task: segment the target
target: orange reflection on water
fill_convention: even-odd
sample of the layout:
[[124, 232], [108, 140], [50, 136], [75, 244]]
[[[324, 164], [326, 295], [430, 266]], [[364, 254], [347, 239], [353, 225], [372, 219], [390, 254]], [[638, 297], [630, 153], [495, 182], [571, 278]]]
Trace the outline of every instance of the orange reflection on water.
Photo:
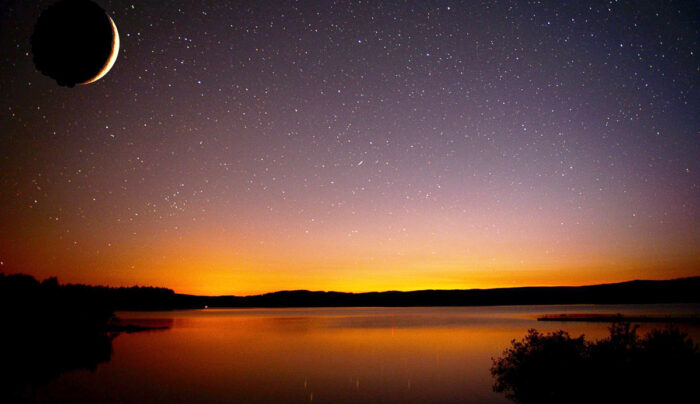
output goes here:
[[[140, 319], [165, 316], [173, 319], [172, 328], [161, 332], [139, 333], [121, 336], [114, 340], [114, 355], [109, 363], [101, 366], [96, 374], [81, 372], [65, 375], [58, 385], [45, 390], [46, 397], [60, 396], [74, 386], [81, 396], [70, 396], [73, 401], [128, 402], [388, 402], [403, 403], [442, 402], [507, 402], [503, 396], [492, 392], [491, 358], [500, 355], [512, 339], [523, 337], [529, 327], [551, 332], [564, 327], [574, 335], [585, 333], [588, 338], [599, 338], [607, 335], [606, 324], [586, 323], [569, 324], [537, 323], [536, 315], [557, 311], [551, 307], [383, 308], [254, 309], [189, 311], [160, 313], [121, 313], [122, 317]], [[592, 310], [591, 306], [580, 306], [577, 310]]]
[[[155, 335], [143, 334], [115, 340], [115, 351], [127, 353], [113, 360], [129, 363], [151, 384], [211, 394], [227, 397], [236, 397], [236, 401], [270, 402], [291, 400], [302, 401], [313, 394], [315, 401], [327, 402], [392, 401], [421, 401], [438, 398], [462, 397], [466, 391], [482, 391], [482, 385], [491, 383], [489, 371], [491, 353], [499, 350], [509, 339], [500, 331], [471, 328], [406, 328], [396, 325], [392, 328], [355, 328], [347, 318], [314, 318], [284, 317], [223, 319], [211, 317], [203, 320], [179, 319], [166, 341]], [[392, 318], [382, 319], [390, 323]]]

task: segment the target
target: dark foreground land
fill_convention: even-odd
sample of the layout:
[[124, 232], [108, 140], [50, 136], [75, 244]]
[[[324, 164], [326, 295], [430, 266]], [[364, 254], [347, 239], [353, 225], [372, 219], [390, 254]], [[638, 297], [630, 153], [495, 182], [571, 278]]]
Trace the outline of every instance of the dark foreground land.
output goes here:
[[[40, 283], [28, 275], [4, 275], [0, 273], [0, 291], [3, 305], [13, 307], [49, 302], [38, 302], [32, 293], [39, 285], [55, 287], [56, 295], [50, 299], [59, 299], [86, 312], [91, 311], [89, 318], [94, 319], [116, 310], [158, 310], [214, 308], [291, 307], [353, 307], [470, 306], [513, 305], [590, 304], [700, 303], [700, 277], [656, 281], [650, 280], [640, 280], [618, 283], [573, 287], [528, 287], [460, 290], [428, 290], [404, 292], [395, 291], [362, 293], [320, 292], [302, 290], [277, 292], [252, 296], [201, 296], [178, 294], [167, 288], [145, 287], [114, 288], [99, 286], [73, 285], [59, 285], [54, 277]], [[102, 315], [99, 310], [106, 310]]]
[[494, 359], [491, 372], [495, 380], [494, 391], [505, 393], [508, 398], [521, 404], [572, 403], [679, 403], [697, 400], [696, 384], [700, 377], [700, 349], [688, 335], [674, 327], [654, 329], [643, 336], [637, 335], [637, 328], [627, 323], [613, 323], [609, 328], [610, 336], [596, 341], [587, 341], [583, 335], [575, 337], [564, 331], [543, 334], [533, 329], [520, 341], [513, 340], [501, 357]]
[[171, 325], [166, 321], [145, 323], [125, 322], [114, 317], [114, 303], [103, 296], [98, 298], [100, 289], [82, 286], [59, 285], [55, 277], [38, 283], [32, 276], [0, 274], [0, 317], [3, 326], [0, 335], [0, 392], [0, 402], [34, 402], [33, 395], [36, 389], [47, 384], [63, 373], [80, 369], [94, 371], [98, 365], [109, 361], [112, 354], [112, 340], [123, 332], [133, 332], [163, 329]]

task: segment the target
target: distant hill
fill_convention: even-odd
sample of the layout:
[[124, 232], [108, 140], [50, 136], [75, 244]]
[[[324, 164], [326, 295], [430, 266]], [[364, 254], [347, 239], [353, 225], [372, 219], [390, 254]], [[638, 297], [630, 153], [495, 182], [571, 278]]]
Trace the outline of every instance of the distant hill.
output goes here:
[[573, 287], [528, 287], [460, 290], [426, 290], [403, 292], [398, 291], [355, 293], [331, 292], [318, 292], [302, 290], [277, 292], [260, 295], [242, 297], [231, 296], [209, 297], [204, 299], [209, 307], [316, 307], [347, 306], [386, 306], [390, 307], [411, 306], [471, 306], [504, 305], [594, 304], [670, 303], [683, 303], [700, 302], [700, 277], [678, 279], [657, 281], [649, 280], [640, 280], [618, 283]]
[[[249, 308], [260, 307], [343, 307], [376, 306], [396, 307], [425, 306], [545, 305], [554, 304], [617, 304], [662, 303], [700, 303], [700, 276], [670, 280], [638, 280], [626, 282], [573, 287], [527, 287], [459, 290], [425, 290], [404, 292], [396, 291], [357, 293], [308, 291], [304, 290], [282, 291], [252, 296], [202, 296], [179, 294], [167, 288], [144, 287], [116, 288], [100, 286], [73, 285], [69, 284], [58, 287], [62, 301], [68, 300], [81, 307], [100, 306], [115, 310], [162, 310], [213, 307]], [[4, 305], [29, 304], [34, 298], [26, 293], [47, 284], [58, 286], [56, 279], [51, 278], [40, 283], [29, 275], [4, 275], [0, 273], [0, 291], [4, 292], [1, 300]]]

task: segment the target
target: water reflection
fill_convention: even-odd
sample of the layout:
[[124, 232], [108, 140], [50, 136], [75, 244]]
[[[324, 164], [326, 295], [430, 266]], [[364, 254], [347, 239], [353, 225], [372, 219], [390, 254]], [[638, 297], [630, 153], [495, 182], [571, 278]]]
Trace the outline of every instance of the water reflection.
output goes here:
[[0, 343], [0, 348], [2, 359], [0, 363], [3, 376], [0, 380], [2, 391], [9, 396], [9, 402], [29, 402], [34, 401], [34, 392], [40, 387], [59, 377], [63, 373], [81, 369], [95, 371], [98, 365], [110, 360], [112, 353], [112, 336], [102, 333], [78, 333], [48, 332], [27, 334], [19, 333], [10, 330], [3, 333]]
[[[280, 402], [348, 402], [422, 403], [426, 402], [507, 403], [505, 396], [492, 392], [491, 358], [499, 356], [512, 338], [519, 338], [532, 326], [547, 331], [563, 328], [561, 324], [536, 322], [536, 317], [544, 313], [574, 310], [591, 311], [591, 307], [521, 308], [344, 308], [186, 311], [163, 313], [118, 313], [120, 317], [146, 321], [155, 317], [170, 316], [173, 328], [161, 333], [135, 333], [112, 340], [114, 354], [110, 362], [99, 366], [97, 373], [75, 372], [65, 374], [41, 390], [37, 397], [39, 402], [242, 402], [257, 403]], [[565, 324], [573, 334], [585, 333], [587, 337], [598, 338], [607, 334], [606, 324]], [[618, 312], [619, 308], [602, 307], [600, 310]]]
[[[0, 334], [0, 371], [3, 376], [0, 380], [0, 391], [4, 402], [37, 402], [36, 392], [64, 374], [79, 370], [95, 372], [99, 365], [111, 361], [113, 350], [113, 340], [122, 332], [112, 331], [100, 331], [89, 328], [73, 327], [67, 323], [62, 325], [57, 321], [49, 324], [31, 323], [26, 321], [15, 327], [9, 327]], [[119, 323], [114, 329], [121, 328], [128, 332], [133, 331], [143, 332], [167, 328], [172, 325], [172, 319], [145, 319]]]

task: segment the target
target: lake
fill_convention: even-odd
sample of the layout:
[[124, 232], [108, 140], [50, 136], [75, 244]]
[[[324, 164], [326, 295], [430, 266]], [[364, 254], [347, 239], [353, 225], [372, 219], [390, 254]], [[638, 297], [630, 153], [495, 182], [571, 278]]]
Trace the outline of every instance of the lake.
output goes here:
[[[371, 402], [392, 403], [458, 402], [469, 403], [509, 403], [501, 394], [492, 393], [491, 358], [500, 355], [512, 339], [521, 339], [530, 327], [544, 332], [564, 329], [575, 335], [586, 334], [587, 338], [601, 338], [607, 334], [607, 323], [537, 322], [536, 317], [542, 314], [573, 313], [671, 314], [686, 315], [700, 312], [700, 305], [578, 305], [573, 306], [506, 306], [484, 307], [231, 309], [217, 309], [159, 312], [118, 312], [118, 317], [148, 324], [168, 324], [170, 329], [118, 335], [112, 342], [112, 359], [98, 365], [94, 371], [80, 370], [65, 373], [35, 392], [36, 402], [99, 402], [108, 403], [187, 402], [210, 403], [302, 403], [306, 402], [337, 403]], [[700, 330], [697, 325], [686, 325], [682, 327], [696, 342], [700, 341]], [[643, 325], [641, 332], [662, 325]]]

